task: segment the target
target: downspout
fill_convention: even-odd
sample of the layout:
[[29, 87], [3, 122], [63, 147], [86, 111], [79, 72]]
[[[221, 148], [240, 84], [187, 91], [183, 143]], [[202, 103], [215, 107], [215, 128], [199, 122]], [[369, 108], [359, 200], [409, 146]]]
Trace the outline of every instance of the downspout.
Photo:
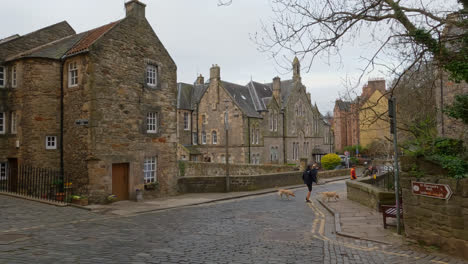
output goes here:
[[64, 132], [64, 83], [63, 85], [64, 79], [63, 75], [64, 73], [64, 67], [65, 63], [64, 59], [61, 59], [60, 76], [60, 84], [61, 82], [60, 89], [60, 176], [62, 179], [62, 189], [64, 185], [64, 151], [63, 145], [64, 137], [63, 138]]
[[251, 161], [251, 145], [250, 141], [251, 143], [250, 132], [250, 119], [251, 118], [247, 117], [248, 121], [248, 162], [250, 165]]
[[283, 164], [287, 164], [286, 157], [286, 140], [285, 142], [286, 137], [285, 116], [284, 110], [282, 113], [282, 117], [283, 133]]

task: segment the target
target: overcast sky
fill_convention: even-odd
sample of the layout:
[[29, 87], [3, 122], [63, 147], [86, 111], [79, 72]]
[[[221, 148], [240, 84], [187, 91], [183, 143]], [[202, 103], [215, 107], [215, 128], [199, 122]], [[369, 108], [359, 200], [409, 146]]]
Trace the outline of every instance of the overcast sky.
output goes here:
[[[208, 77], [211, 64], [218, 64], [221, 68], [221, 79], [245, 85], [251, 79], [260, 82], [271, 82], [273, 77], [279, 76], [283, 79], [291, 79], [292, 73], [281, 68], [266, 54], [258, 51], [256, 45], [250, 40], [249, 35], [261, 31], [261, 21], [268, 22], [272, 16], [270, 0], [237, 0], [229, 7], [217, 7], [217, 0], [140, 0], [147, 5], [146, 14], [148, 20], [178, 66], [178, 82], [193, 83], [198, 73]], [[124, 0], [21, 0], [9, 1], [3, 0], [0, 12], [0, 39], [17, 33], [22, 35], [49, 25], [65, 20], [79, 33], [125, 17]], [[335, 63], [336, 58], [332, 58], [331, 64], [324, 60], [317, 60], [309, 72], [302, 71], [303, 82], [312, 96], [312, 101], [316, 101], [322, 114], [333, 110], [334, 102], [344, 89], [344, 79], [359, 75], [362, 64], [358, 59], [366, 51], [350, 44], [343, 53], [342, 64]], [[384, 77], [377, 72], [366, 77]], [[294, 55], [290, 53], [291, 61]]]

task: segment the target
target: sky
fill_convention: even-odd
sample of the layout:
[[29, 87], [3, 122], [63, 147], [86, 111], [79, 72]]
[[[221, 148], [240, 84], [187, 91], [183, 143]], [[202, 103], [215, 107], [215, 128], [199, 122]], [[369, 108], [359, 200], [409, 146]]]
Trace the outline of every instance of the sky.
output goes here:
[[[285, 80], [292, 78], [292, 72], [281, 67], [265, 53], [261, 52], [249, 36], [261, 31], [262, 20], [267, 25], [273, 16], [270, 0], [235, 0], [231, 6], [218, 6], [218, 0], [140, 0], [146, 5], [146, 17], [160, 39], [178, 66], [178, 82], [193, 83], [198, 73], [209, 78], [209, 69], [214, 63], [221, 67], [221, 78], [226, 81], [246, 85], [251, 79], [259, 82], [271, 82], [276, 75]], [[3, 0], [0, 12], [0, 39], [16, 34], [23, 35], [49, 25], [66, 20], [78, 33], [89, 30], [125, 17], [124, 0], [23, 0], [7, 1]], [[356, 79], [359, 75], [364, 62], [359, 58], [369, 51], [351, 42], [342, 52], [342, 63], [337, 63], [337, 58], [327, 58], [316, 60], [308, 71], [304, 68], [301, 73], [303, 83], [323, 114], [333, 110], [335, 100], [344, 92], [347, 78]], [[368, 78], [385, 77], [376, 72], [365, 76], [364, 81]], [[293, 60], [294, 54], [284, 54]]]

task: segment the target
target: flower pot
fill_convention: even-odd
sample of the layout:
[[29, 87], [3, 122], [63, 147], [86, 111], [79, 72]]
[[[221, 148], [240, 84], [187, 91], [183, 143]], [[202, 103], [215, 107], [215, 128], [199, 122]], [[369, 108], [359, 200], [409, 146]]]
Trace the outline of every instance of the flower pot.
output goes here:
[[72, 203], [75, 204], [82, 206], [84, 206], [88, 205], [88, 198], [83, 198], [79, 199], [72, 199]]

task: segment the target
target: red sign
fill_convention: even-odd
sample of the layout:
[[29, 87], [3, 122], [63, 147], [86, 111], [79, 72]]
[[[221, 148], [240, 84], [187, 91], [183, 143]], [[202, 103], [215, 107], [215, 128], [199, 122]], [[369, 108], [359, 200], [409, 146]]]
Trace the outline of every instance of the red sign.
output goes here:
[[412, 192], [414, 195], [418, 195], [435, 198], [441, 199], [445, 199], [447, 200], [451, 198], [452, 192], [449, 186], [450, 185], [442, 184], [425, 183], [421, 182], [412, 182]]

